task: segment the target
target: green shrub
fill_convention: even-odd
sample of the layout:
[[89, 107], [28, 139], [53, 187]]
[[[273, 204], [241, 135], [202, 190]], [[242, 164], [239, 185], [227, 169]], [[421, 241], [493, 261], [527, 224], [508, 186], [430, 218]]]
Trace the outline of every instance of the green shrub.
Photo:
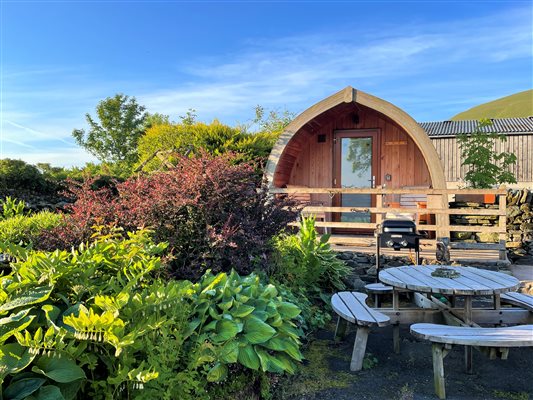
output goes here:
[[43, 231], [55, 228], [61, 225], [62, 220], [62, 216], [59, 214], [47, 211], [43, 211], [38, 213], [26, 216], [26, 215], [17, 214], [9, 218], [0, 221], [0, 241], [14, 243], [23, 243], [28, 244], [34, 241]]
[[35, 166], [28, 164], [21, 160], [7, 159], [0, 159], [0, 189], [18, 189], [41, 190], [46, 188], [46, 182], [42, 175]]
[[[254, 381], [266, 383], [265, 371], [292, 372], [301, 357], [298, 338], [300, 333], [292, 321], [300, 313], [296, 307], [280, 298], [275, 287], [261, 284], [256, 276], [240, 278], [236, 273], [216, 275], [206, 274], [198, 284], [194, 285], [187, 281], [170, 281], [158, 277], [164, 270], [159, 256], [166, 248], [165, 244], [154, 244], [147, 231], [142, 230], [124, 237], [117, 228], [99, 227], [92, 242], [72, 251], [32, 252], [14, 244], [0, 243], [0, 251], [8, 253], [16, 258], [9, 275], [0, 277], [0, 398], [9, 399], [22, 391], [36, 399], [63, 398], [119, 399], [124, 398], [155, 399], [208, 399], [242, 390], [245, 383], [239, 376], [247, 369], [254, 369]], [[222, 380], [228, 368], [235, 373], [224, 388], [214, 384]]]
[[200, 398], [204, 392], [195, 376], [196, 365], [188, 372], [189, 358], [199, 364], [190, 354], [196, 354], [195, 342], [184, 344], [190, 305], [182, 300], [191, 293], [190, 282], [162, 282], [153, 277], [162, 268], [158, 255], [165, 249], [165, 245], [156, 245], [151, 242], [146, 231], [140, 231], [123, 240], [114, 230], [107, 234], [101, 229], [93, 243], [70, 252], [29, 252], [18, 246], [2, 244], [0, 249], [16, 257], [18, 261], [12, 264], [12, 274], [0, 278], [0, 366], [0, 381], [4, 398], [12, 398], [12, 393], [20, 392], [23, 381], [25, 393], [39, 399], [50, 398], [52, 392], [58, 398], [93, 398], [97, 399], [126, 398], [146, 393], [161, 393], [156, 398]]
[[[228, 126], [216, 121], [209, 124], [196, 122], [191, 124], [186, 123], [176, 124], [165, 123], [152, 126], [140, 140], [138, 149], [140, 164], [144, 170], [149, 171], [159, 170], [178, 161], [180, 155], [199, 154], [221, 155], [225, 153], [232, 152], [236, 154], [235, 162], [246, 162], [250, 161], [259, 162], [267, 158], [279, 134], [267, 132], [255, 134], [245, 132], [241, 129]], [[162, 159], [155, 157], [156, 152], [161, 152]]]
[[304, 286], [315, 298], [319, 298], [323, 292], [330, 293], [345, 289], [343, 278], [350, 272], [348, 267], [340, 260], [336, 258], [335, 254], [328, 243], [329, 235], [323, 235], [319, 240], [314, 226], [315, 217], [301, 219], [299, 234], [293, 235], [282, 233], [273, 239], [274, 261], [269, 273], [271, 277], [291, 288], [298, 288]]
[[216, 382], [226, 379], [228, 372], [228, 365], [239, 363], [248, 369], [279, 373], [295, 371], [296, 363], [303, 359], [299, 349], [301, 332], [292, 320], [300, 314], [300, 310], [295, 305], [284, 300], [273, 285], [263, 285], [254, 273], [242, 278], [233, 270], [229, 275], [222, 273], [215, 276], [208, 271], [195, 286], [193, 318], [191, 322], [191, 330], [195, 330], [199, 341], [207, 340], [217, 345], [217, 348], [207, 349], [203, 356], [214, 363], [207, 376], [208, 381]]

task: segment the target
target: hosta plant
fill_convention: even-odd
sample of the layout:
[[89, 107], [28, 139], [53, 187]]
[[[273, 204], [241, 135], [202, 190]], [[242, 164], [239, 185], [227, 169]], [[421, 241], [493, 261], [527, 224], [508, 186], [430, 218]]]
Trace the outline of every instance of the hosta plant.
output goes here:
[[194, 285], [194, 306], [193, 317], [189, 325], [191, 334], [198, 335], [199, 340], [207, 340], [216, 346], [204, 349], [203, 358], [213, 364], [207, 375], [208, 381], [220, 381], [226, 378], [228, 371], [228, 364], [238, 363], [253, 370], [278, 373], [288, 372], [293, 373], [298, 362], [303, 359], [299, 349], [301, 332], [293, 321], [301, 312], [294, 304], [284, 301], [280, 296], [275, 286], [262, 284], [258, 276], [252, 274], [243, 278], [233, 271], [229, 274], [221, 273], [215, 276], [208, 271], [198, 284]]

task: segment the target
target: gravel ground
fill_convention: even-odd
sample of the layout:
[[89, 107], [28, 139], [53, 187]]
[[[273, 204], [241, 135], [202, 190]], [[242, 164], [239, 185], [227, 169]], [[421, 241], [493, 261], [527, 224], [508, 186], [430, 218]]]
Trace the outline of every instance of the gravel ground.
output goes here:
[[[410, 335], [408, 327], [401, 327], [401, 354], [394, 354], [392, 347], [392, 327], [374, 329], [369, 337], [367, 351], [375, 361], [371, 368], [358, 372], [349, 372], [349, 365], [355, 332], [351, 332], [343, 341], [335, 344], [332, 340], [332, 330], [325, 330], [318, 333], [317, 340], [323, 344], [325, 356], [322, 361], [328, 371], [320, 371], [319, 375], [330, 374], [333, 381], [337, 373], [343, 377], [344, 388], [334, 384], [328, 388], [321, 388], [311, 393], [304, 389], [294, 394], [294, 388], [300, 384], [303, 388], [310, 387], [312, 383], [298, 382], [301, 377], [296, 376], [289, 384], [293, 392], [281, 398], [295, 400], [330, 399], [346, 400], [361, 399], [399, 399], [403, 400], [430, 399], [438, 399], [434, 393], [431, 350], [431, 343], [423, 341], [419, 341]], [[474, 350], [474, 374], [467, 375], [464, 368], [464, 352], [462, 346], [455, 346], [444, 360], [447, 398], [451, 400], [456, 399], [498, 399], [521, 400], [533, 399], [533, 348], [517, 348], [511, 349], [507, 360], [490, 360], [482, 354]], [[305, 372], [307, 368], [312, 368], [312, 359], [303, 373], [306, 379], [313, 380], [313, 375]]]

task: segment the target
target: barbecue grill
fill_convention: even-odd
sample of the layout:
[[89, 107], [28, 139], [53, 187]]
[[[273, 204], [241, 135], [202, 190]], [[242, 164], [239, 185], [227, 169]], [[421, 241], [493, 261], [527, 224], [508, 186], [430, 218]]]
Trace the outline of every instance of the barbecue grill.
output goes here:
[[402, 249], [415, 249], [415, 262], [417, 266], [419, 263], [419, 254], [420, 250], [419, 245], [419, 239], [423, 236], [417, 231], [415, 223], [409, 219], [386, 219], [378, 227], [376, 234], [376, 265], [378, 276], [380, 267], [379, 262], [380, 254], [380, 250], [382, 247], [391, 248], [398, 252]]

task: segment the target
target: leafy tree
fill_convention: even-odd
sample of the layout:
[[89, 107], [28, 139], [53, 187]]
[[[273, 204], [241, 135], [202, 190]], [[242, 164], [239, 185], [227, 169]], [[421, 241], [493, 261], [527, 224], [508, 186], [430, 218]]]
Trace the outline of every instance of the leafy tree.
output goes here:
[[0, 159], [0, 190], [11, 189], [41, 190], [46, 189], [46, 183], [41, 173], [36, 167], [21, 160], [10, 159], [6, 158], [7, 159]]
[[96, 108], [97, 121], [87, 113], [85, 117], [90, 127], [88, 133], [83, 129], [75, 129], [72, 133], [78, 144], [102, 161], [117, 162], [131, 164], [137, 160], [137, 146], [139, 138], [143, 135], [145, 127], [145, 120], [147, 116], [144, 106], [139, 105], [134, 97], [130, 97], [122, 94], [118, 94], [113, 97], [109, 97], [99, 102]]
[[487, 119], [482, 119], [472, 134], [462, 134], [457, 136], [463, 160], [462, 165], [469, 166], [469, 171], [465, 174], [465, 179], [472, 188], [489, 188], [495, 185], [503, 183], [516, 183], [516, 180], [512, 173], [508, 171], [508, 167], [516, 163], [516, 157], [513, 153], [504, 152], [498, 153], [495, 149], [495, 145], [497, 141], [505, 142], [507, 138], [504, 134], [500, 134], [492, 132], [485, 132], [485, 127], [490, 127], [493, 123]]
[[260, 132], [267, 133], [281, 133], [288, 124], [294, 119], [295, 115], [294, 113], [287, 110], [286, 109], [281, 111], [277, 110], [270, 110], [267, 115], [265, 108], [258, 104], [255, 108], [255, 117], [252, 123], [258, 126]]
[[152, 114], [147, 112], [146, 116], [144, 129], [145, 131], [156, 125], [169, 124], [171, 123], [169, 115], [157, 113]]
[[180, 116], [178, 117], [182, 120], [182, 124], [185, 125], [189, 126], [193, 125], [196, 121], [197, 116], [196, 111], [195, 109], [189, 108], [184, 116]]

